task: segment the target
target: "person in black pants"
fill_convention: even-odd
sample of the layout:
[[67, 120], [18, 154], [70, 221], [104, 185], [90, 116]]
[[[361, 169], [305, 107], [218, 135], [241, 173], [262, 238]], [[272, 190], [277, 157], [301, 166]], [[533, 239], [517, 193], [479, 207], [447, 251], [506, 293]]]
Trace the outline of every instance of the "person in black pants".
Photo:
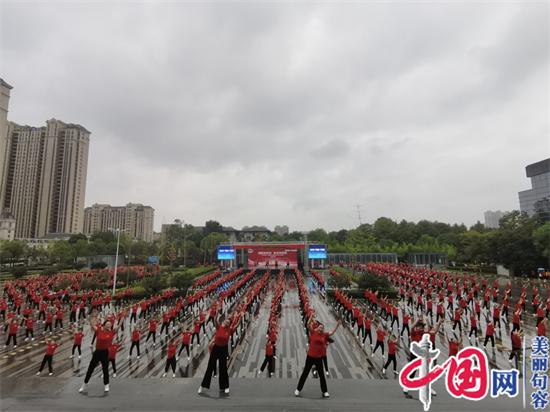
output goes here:
[[265, 352], [265, 357], [260, 369], [257, 374], [261, 374], [264, 371], [266, 366], [268, 367], [268, 375], [270, 378], [273, 376], [274, 370], [274, 358], [275, 346], [275, 342], [269, 341], [266, 343]]
[[107, 392], [110, 390], [109, 385], [109, 375], [108, 366], [109, 362], [108, 349], [111, 344], [116, 333], [116, 329], [113, 329], [111, 322], [107, 321], [103, 327], [99, 328], [97, 325], [97, 319], [90, 320], [91, 329], [95, 331], [96, 335], [96, 348], [92, 356], [85, 378], [84, 382], [79, 391], [80, 392], [86, 391], [88, 383], [96, 367], [101, 363], [103, 375], [103, 381], [105, 386], [104, 391]]
[[213, 340], [209, 346], [210, 348], [210, 356], [206, 372], [197, 393], [201, 394], [205, 390], [210, 388], [211, 379], [216, 367], [217, 362], [219, 362], [219, 383], [220, 391], [224, 391], [225, 394], [229, 394], [229, 379], [227, 369], [228, 347], [230, 337], [234, 331], [238, 322], [233, 322], [227, 317], [220, 326], [217, 321], [215, 321], [216, 331]]
[[330, 333], [324, 332], [324, 325], [320, 323], [315, 329], [313, 321], [311, 319], [309, 324], [310, 334], [309, 345], [305, 365], [294, 394], [295, 396], [299, 396], [311, 369], [314, 365], [318, 373], [323, 398], [327, 398], [330, 396], [328, 392], [325, 376], [323, 372], [323, 357], [326, 353], [327, 339], [336, 332], [341, 323], [339, 321], [335, 329]]

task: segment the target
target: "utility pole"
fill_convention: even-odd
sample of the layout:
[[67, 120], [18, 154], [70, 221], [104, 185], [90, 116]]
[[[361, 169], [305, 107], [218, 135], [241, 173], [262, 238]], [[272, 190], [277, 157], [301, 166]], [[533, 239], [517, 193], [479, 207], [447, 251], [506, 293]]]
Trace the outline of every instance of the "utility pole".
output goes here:
[[361, 205], [359, 204], [356, 205], [356, 206], [358, 217], [359, 225], [362, 225], [361, 208]]

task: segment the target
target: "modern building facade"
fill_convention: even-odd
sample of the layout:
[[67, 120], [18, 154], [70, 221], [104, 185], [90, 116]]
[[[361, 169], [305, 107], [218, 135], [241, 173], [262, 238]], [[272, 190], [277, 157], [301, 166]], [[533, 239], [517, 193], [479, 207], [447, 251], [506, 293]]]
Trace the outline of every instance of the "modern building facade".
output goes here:
[[499, 223], [500, 219], [507, 213], [499, 210], [497, 211], [488, 211], [484, 212], [484, 224], [486, 228], [495, 228], [493, 229], [499, 228]]
[[4, 177], [7, 152], [7, 141], [8, 125], [7, 118], [9, 105], [10, 93], [12, 87], [2, 79], [0, 77], [0, 210], [3, 203], [4, 183]]
[[519, 192], [520, 211], [526, 212], [531, 216], [538, 214], [544, 214], [544, 209], [548, 204], [550, 200], [550, 158], [526, 166], [526, 176], [531, 179], [531, 189], [526, 190]]
[[8, 128], [2, 210], [16, 217], [15, 238], [40, 238], [50, 234], [69, 234], [82, 232], [83, 226], [85, 196], [90, 132], [80, 125], [67, 123], [55, 119], [47, 120], [45, 127], [22, 126], [9, 121]]
[[15, 218], [11, 214], [5, 213], [0, 213], [0, 240], [6, 240], [10, 241], [15, 239]]
[[135, 240], [140, 240], [148, 242], [153, 242], [154, 210], [151, 206], [145, 206], [141, 204], [128, 203], [126, 206], [113, 206], [106, 204], [95, 204], [85, 209], [84, 214], [84, 235], [91, 235], [98, 232], [105, 232], [119, 229]]

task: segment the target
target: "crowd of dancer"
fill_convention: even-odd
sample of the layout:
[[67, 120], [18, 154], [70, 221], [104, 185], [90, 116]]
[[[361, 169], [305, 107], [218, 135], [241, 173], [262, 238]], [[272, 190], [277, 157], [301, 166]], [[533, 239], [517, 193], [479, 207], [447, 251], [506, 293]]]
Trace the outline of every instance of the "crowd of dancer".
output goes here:
[[[92, 354], [80, 392], [85, 392], [96, 368], [101, 365], [104, 390], [109, 391], [109, 377], [117, 377], [117, 354], [124, 348], [128, 348], [128, 359], [140, 359], [144, 344], [148, 352], [157, 350], [165, 360], [163, 378], [171, 370], [173, 378], [181, 355], [185, 352], [188, 366], [192, 356], [200, 356], [204, 353], [210, 358], [198, 392], [202, 393], [211, 387], [211, 378], [219, 375], [219, 386], [222, 393], [229, 394], [228, 363], [238, 343], [242, 342], [248, 328], [271, 292], [266, 332], [265, 356], [257, 375], [267, 370], [268, 378], [274, 375], [283, 298], [289, 281], [281, 269], [275, 279], [268, 273], [239, 269], [226, 274], [216, 271], [198, 279], [186, 296], [176, 296], [173, 289], [136, 301], [131, 287], [111, 296], [108, 291], [82, 289], [79, 282], [83, 278], [73, 274], [68, 286], [61, 288], [50, 278], [31, 278], [5, 282], [0, 302], [1, 332], [7, 334], [4, 349], [15, 348], [23, 340], [27, 344], [38, 338], [44, 343], [44, 356], [36, 374], [40, 375], [47, 364], [49, 375], [53, 375], [53, 359], [61, 343], [58, 332], [70, 332], [73, 338], [69, 359], [81, 358], [84, 339], [89, 337]], [[326, 378], [329, 374], [327, 349], [332, 341], [332, 337], [342, 322], [356, 337], [358, 346], [372, 363], [377, 363], [378, 351], [382, 357], [380, 365], [383, 375], [390, 366], [396, 375], [400, 353], [410, 360], [415, 356], [408, 349], [412, 341], [420, 341], [423, 334], [428, 333], [433, 347], [448, 346], [447, 356], [456, 355], [464, 344], [481, 345], [494, 357], [495, 352], [509, 352], [509, 361], [519, 369], [523, 334], [530, 317], [538, 335], [546, 335], [550, 304], [550, 295], [542, 296], [547, 290], [526, 281], [514, 295], [510, 281], [504, 285], [475, 275], [462, 275], [423, 268], [389, 264], [369, 264], [355, 269], [386, 278], [397, 293], [392, 299], [373, 290], [366, 289], [361, 297], [351, 297], [348, 291], [336, 289], [332, 303], [336, 317], [341, 319], [331, 332], [326, 332], [310, 298], [311, 291], [301, 272], [295, 269], [292, 281], [297, 287], [304, 332], [308, 340], [305, 363], [294, 394], [299, 397], [310, 373], [319, 380], [323, 398], [329, 397]], [[314, 271], [311, 278], [321, 292], [325, 292], [325, 278]], [[332, 276], [343, 276], [340, 272], [331, 271]]]

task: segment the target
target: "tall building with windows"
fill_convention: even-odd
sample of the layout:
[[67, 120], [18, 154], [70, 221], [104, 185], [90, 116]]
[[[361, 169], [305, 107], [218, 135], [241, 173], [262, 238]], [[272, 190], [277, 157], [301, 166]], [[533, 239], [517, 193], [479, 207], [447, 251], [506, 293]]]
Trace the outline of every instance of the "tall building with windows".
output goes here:
[[499, 228], [499, 223], [500, 219], [504, 216], [506, 212], [503, 212], [499, 210], [497, 211], [488, 211], [484, 212], [484, 222], [485, 227], [490, 228]]
[[548, 214], [548, 205], [550, 201], [550, 158], [526, 166], [526, 176], [531, 179], [531, 189], [526, 190], [519, 192], [520, 210], [526, 212], [531, 216], [538, 214], [544, 216]]
[[154, 208], [140, 204], [129, 203], [125, 206], [113, 206], [106, 204], [95, 204], [85, 209], [84, 214], [84, 234], [89, 235], [100, 232], [112, 231], [116, 229], [120, 229], [134, 240], [142, 240], [148, 242], [153, 242]]
[[82, 232], [83, 226], [85, 193], [86, 185], [89, 142], [90, 132], [80, 125], [65, 123], [59, 120], [53, 119], [47, 121], [45, 127], [22, 126], [12, 122], [8, 123], [6, 167], [5, 169], [2, 211], [11, 215], [16, 219], [15, 230], [15, 238], [39, 238], [51, 234], [69, 234]]
[[2, 79], [0, 77], [0, 210], [3, 201], [4, 185], [4, 178], [7, 150], [7, 140], [8, 126], [7, 117], [9, 104], [10, 94], [12, 87]]

